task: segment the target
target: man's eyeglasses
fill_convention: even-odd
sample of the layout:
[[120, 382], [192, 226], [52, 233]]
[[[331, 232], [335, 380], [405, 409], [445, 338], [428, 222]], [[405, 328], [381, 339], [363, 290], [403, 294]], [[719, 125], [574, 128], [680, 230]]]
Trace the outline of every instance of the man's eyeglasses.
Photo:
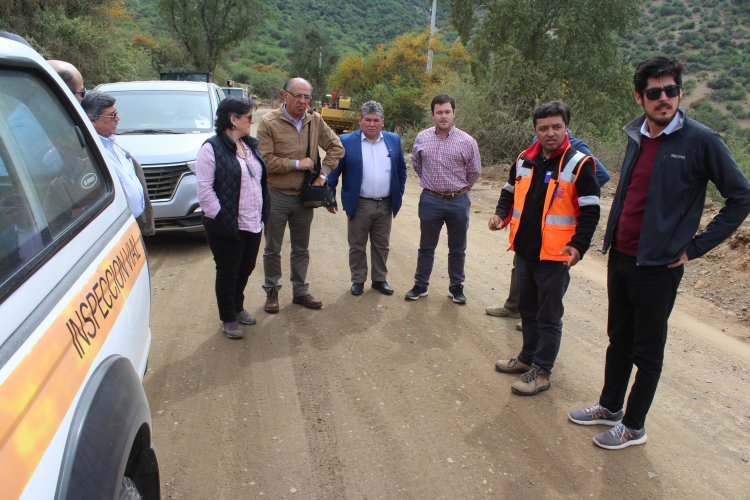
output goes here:
[[673, 98], [679, 96], [681, 88], [679, 85], [669, 85], [665, 87], [654, 87], [645, 89], [643, 92], [647, 99], [652, 100], [658, 100], [661, 96], [662, 92], [665, 93], [667, 98]]
[[110, 115], [99, 115], [98, 118], [108, 118], [114, 121], [118, 116], [118, 111], [116, 110]]
[[285, 91], [295, 99], [311, 100], [312, 96], [310, 94], [296, 93], [288, 91]]
[[80, 91], [72, 92], [76, 95], [80, 95], [82, 99], [83, 98], [85, 97], [87, 90], [84, 86]]

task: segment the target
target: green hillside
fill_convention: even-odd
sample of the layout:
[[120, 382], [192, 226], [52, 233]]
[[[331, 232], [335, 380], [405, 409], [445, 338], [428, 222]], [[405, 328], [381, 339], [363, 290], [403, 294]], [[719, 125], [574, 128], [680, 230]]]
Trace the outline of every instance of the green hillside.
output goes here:
[[[734, 120], [746, 129], [750, 124], [750, 37], [750, 2], [743, 0], [655, 0], [647, 4], [642, 15], [640, 30], [623, 38], [622, 47], [627, 60], [634, 64], [652, 55], [660, 53], [676, 57], [685, 62], [688, 76], [685, 82], [686, 101], [699, 111], [702, 119], [714, 117], [709, 125], [725, 132]], [[724, 120], [722, 115], [730, 119]]]
[[[232, 62], [240, 61], [244, 64], [251, 66], [257, 63], [276, 66], [282, 69], [286, 63], [288, 51], [293, 51], [294, 47], [289, 46], [294, 32], [312, 26], [329, 37], [339, 55], [354, 52], [364, 54], [376, 45], [385, 43], [404, 33], [428, 28], [430, 20], [429, 2], [425, 0], [379, 0], [375, 2], [356, 0], [342, 0], [334, 2], [327, 0], [298, 0], [294, 2], [283, 0], [267, 0], [269, 15], [258, 39], [241, 44], [229, 57]], [[140, 29], [147, 31], [156, 39], [167, 30], [157, 14], [157, 0], [127, 0], [126, 6], [136, 14], [136, 23]], [[438, 8], [440, 26], [449, 29], [447, 7]], [[455, 36], [448, 33], [449, 40]], [[250, 19], [248, 23], [253, 24], [254, 20]]]
[[[686, 103], [691, 104], [695, 114], [708, 121], [711, 126], [725, 132], [737, 127], [750, 128], [750, 2], [745, 0], [653, 0], [644, 6], [639, 30], [622, 38], [621, 45], [626, 62], [633, 64], [654, 54], [665, 54], [677, 57], [687, 63]], [[269, 0], [266, 4], [268, 12], [267, 20], [258, 37], [241, 43], [227, 54], [217, 69], [216, 80], [231, 79], [243, 82], [256, 63], [276, 68], [280, 74], [288, 74], [289, 53], [297, 50], [292, 45], [293, 33], [312, 27], [325, 35], [331, 42], [333, 49], [340, 57], [353, 53], [365, 54], [378, 44], [387, 43], [405, 32], [425, 30], [429, 24], [429, 0], [380, 0], [376, 2], [357, 0], [300, 0], [293, 2], [282, 0]], [[156, 40], [164, 40], [170, 32], [157, 14], [157, 0], [126, 0], [127, 8], [134, 13], [134, 29]], [[456, 37], [449, 20], [448, 1], [438, 6], [438, 25], [444, 40], [450, 42]]]

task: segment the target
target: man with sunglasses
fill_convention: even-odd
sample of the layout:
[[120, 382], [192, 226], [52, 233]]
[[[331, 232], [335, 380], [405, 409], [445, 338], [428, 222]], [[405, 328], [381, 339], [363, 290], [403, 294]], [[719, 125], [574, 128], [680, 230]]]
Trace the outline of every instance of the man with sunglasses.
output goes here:
[[334, 169], [344, 154], [344, 149], [338, 137], [316, 112], [306, 112], [311, 99], [312, 85], [304, 78], [292, 78], [284, 85], [283, 96], [284, 102], [280, 108], [264, 115], [258, 127], [259, 150], [266, 165], [271, 206], [270, 216], [265, 226], [265, 246], [263, 260], [265, 277], [263, 287], [267, 295], [264, 311], [273, 314], [279, 311], [278, 291], [281, 287], [281, 251], [285, 229], [289, 225], [291, 249], [290, 261], [293, 303], [312, 309], [321, 309], [322, 302], [311, 295], [306, 277], [309, 264], [308, 248], [314, 209], [302, 206], [300, 195], [306, 171], [313, 170], [320, 147], [327, 153], [322, 162], [320, 177], [313, 182], [317, 185], [323, 185], [326, 180], [326, 174]]
[[[609, 345], [607, 349], [604, 385], [598, 402], [591, 407], [570, 411], [569, 420], [582, 425], [608, 425], [614, 427], [593, 437], [595, 444], [606, 449], [618, 449], [646, 443], [645, 419], [653, 400], [662, 369], [668, 322], [686, 262], [702, 256], [725, 240], [739, 227], [750, 212], [750, 185], [718, 134], [697, 121], [689, 119], [683, 110], [679, 109], [683, 68], [675, 59], [657, 57], [638, 64], [634, 78], [634, 97], [645, 113], [625, 127], [628, 142], [617, 191], [612, 204], [604, 239], [603, 252], [609, 251], [608, 272], [609, 315], [608, 326]], [[702, 232], [698, 233], [709, 179], [725, 199], [724, 206]], [[629, 380], [634, 364], [637, 371], [625, 408], [623, 408]]]
[[136, 219], [143, 235], [151, 235], [155, 233], [152, 206], [149, 198], [144, 175], [140, 164], [126, 151], [116, 144], [115, 135], [119, 118], [115, 98], [108, 94], [95, 90], [86, 92], [81, 102], [81, 106], [91, 121], [97, 133], [104, 148], [104, 157], [114, 168], [127, 197], [127, 201], [133, 215]]
[[75, 96], [79, 103], [81, 102], [87, 91], [83, 84], [83, 79], [81, 74], [77, 68], [72, 64], [68, 62], [59, 60], [51, 60], [47, 61], [50, 65], [57, 73]]

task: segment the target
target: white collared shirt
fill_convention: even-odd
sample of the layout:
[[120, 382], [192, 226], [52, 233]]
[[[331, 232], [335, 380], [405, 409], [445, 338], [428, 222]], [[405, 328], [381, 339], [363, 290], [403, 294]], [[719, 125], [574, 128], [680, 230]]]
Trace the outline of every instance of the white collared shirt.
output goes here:
[[390, 196], [391, 166], [391, 161], [389, 149], [385, 143], [382, 132], [373, 144], [363, 133], [361, 134], [362, 164], [363, 171], [362, 182], [360, 189], [360, 196], [367, 198], [385, 198]]
[[[668, 135], [674, 132], [682, 121], [683, 114], [679, 109], [670, 122], [657, 136], [664, 135]], [[640, 130], [641, 135], [647, 137], [652, 138], [649, 131], [648, 126], [648, 118], [643, 123]]]
[[145, 200], [142, 186], [136, 173], [134, 165], [131, 159], [120, 147], [115, 144], [115, 135], [108, 138], [99, 136], [107, 155], [108, 162], [114, 167], [120, 182], [124, 190], [128, 204], [134, 217], [140, 216], [145, 209]]

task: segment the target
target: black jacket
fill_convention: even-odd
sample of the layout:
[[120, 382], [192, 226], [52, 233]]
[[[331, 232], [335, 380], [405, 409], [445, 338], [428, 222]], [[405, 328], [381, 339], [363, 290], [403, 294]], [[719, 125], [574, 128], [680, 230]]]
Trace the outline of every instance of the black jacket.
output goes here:
[[[241, 175], [241, 166], [236, 157], [236, 143], [225, 134], [219, 134], [205, 140], [213, 146], [216, 167], [213, 187], [221, 206], [220, 211], [214, 219], [203, 216], [203, 224], [206, 229], [230, 237], [237, 237], [239, 233], [238, 224], [238, 217]], [[266, 222], [270, 213], [270, 203], [268, 194], [266, 168], [258, 150], [258, 140], [248, 136], [241, 139], [250, 147], [252, 153], [261, 164], [262, 170], [260, 182], [262, 194], [262, 222]]]
[[[699, 122], [688, 118], [683, 111], [683, 119], [677, 129], [665, 137], [658, 151], [649, 187], [636, 259], [637, 265], [665, 265], [675, 262], [686, 252], [689, 260], [700, 257], [721, 243], [739, 227], [750, 212], [750, 185], [718, 134]], [[602, 250], [605, 254], [611, 246], [635, 162], [639, 153], [641, 136], [640, 129], [645, 119], [645, 114], [623, 128], [628, 136], [628, 143], [617, 189], [610, 212]], [[726, 202], [720, 211], [700, 234], [696, 234], [703, 211], [708, 180], [713, 182]]]

